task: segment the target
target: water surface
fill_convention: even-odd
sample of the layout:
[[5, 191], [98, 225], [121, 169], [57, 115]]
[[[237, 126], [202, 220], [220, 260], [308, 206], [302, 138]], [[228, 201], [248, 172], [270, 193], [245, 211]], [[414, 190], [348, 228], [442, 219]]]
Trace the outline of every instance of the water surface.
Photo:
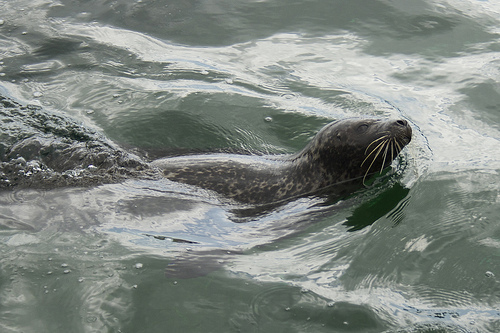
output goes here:
[[[367, 1], [295, 1], [148, 1], [79, 1], [17, 0], [0, 2], [0, 92], [95, 135], [96, 141], [146, 159], [187, 152], [228, 150], [275, 154], [297, 152], [325, 124], [337, 118], [370, 116], [408, 119], [414, 130], [414, 138], [390, 174], [340, 203], [317, 198], [303, 198], [253, 218], [239, 216], [234, 205], [211, 193], [163, 180], [133, 177], [98, 185], [45, 188], [4, 188], [0, 193], [0, 326], [2, 332], [489, 332], [500, 331], [500, 227], [500, 156], [500, 43], [500, 5], [494, 1]], [[2, 117], [0, 151], [4, 158], [17, 133], [30, 133], [31, 117], [9, 121]]]

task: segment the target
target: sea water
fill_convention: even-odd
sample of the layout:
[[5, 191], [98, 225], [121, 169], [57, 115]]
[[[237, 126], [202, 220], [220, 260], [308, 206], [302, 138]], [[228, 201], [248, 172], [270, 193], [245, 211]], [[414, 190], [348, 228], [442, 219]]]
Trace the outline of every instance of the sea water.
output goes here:
[[[383, 179], [338, 203], [319, 198], [303, 198], [254, 216], [240, 217], [233, 204], [209, 192], [163, 180], [132, 178], [116, 183], [79, 187], [4, 189], [0, 192], [0, 332], [498, 332], [500, 328], [500, 43], [500, 3], [496, 1], [363, 0], [259, 1], [237, 0], [94, 0], [90, 1], [12, 0], [0, 2], [0, 83], [2, 95], [56, 113], [94, 129], [124, 149], [151, 159], [197, 151], [245, 151], [263, 154], [284, 154], [299, 151], [324, 124], [336, 119], [365, 116], [408, 119], [413, 129], [413, 140]], [[3, 134], [10, 125], [6, 119], [1, 125]]]

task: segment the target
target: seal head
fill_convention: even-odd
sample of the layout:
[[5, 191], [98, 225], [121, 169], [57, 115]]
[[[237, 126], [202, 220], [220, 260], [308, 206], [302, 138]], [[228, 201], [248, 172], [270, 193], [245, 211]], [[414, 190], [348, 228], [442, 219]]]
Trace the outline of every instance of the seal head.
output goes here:
[[165, 177], [174, 181], [194, 185], [220, 193], [227, 197], [243, 203], [258, 204], [273, 204], [303, 196], [321, 193], [345, 194], [346, 187], [341, 184], [349, 183], [348, 190], [362, 186], [367, 176], [387, 168], [404, 147], [410, 142], [412, 134], [411, 128], [406, 120], [386, 120], [353, 118], [333, 122], [323, 127], [305, 148], [295, 155], [256, 156], [225, 154], [198, 155], [160, 159], [152, 162], [152, 166], [161, 169]]
[[360, 119], [354, 118], [333, 122], [323, 127], [307, 146], [292, 159], [307, 169], [307, 165], [317, 170], [325, 183], [324, 186], [340, 181], [358, 178], [362, 176], [364, 181], [368, 175], [389, 166], [403, 148], [411, 141], [412, 131], [406, 120], [391, 120], [387, 121], [376, 119]]

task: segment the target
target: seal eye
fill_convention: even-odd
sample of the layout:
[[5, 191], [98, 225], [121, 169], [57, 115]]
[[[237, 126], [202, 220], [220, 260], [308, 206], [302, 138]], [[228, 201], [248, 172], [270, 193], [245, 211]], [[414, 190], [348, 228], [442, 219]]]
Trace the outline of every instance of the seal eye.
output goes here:
[[357, 131], [358, 133], [362, 133], [366, 131], [368, 129], [368, 125], [367, 124], [363, 124], [359, 126], [358, 125]]

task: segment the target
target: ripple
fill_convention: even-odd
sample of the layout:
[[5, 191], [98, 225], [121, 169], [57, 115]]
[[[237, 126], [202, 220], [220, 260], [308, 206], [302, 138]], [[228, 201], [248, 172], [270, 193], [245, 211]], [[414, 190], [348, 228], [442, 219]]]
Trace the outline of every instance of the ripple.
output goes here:
[[289, 286], [276, 286], [263, 290], [253, 297], [250, 307], [254, 316], [257, 320], [272, 320], [285, 321], [291, 317], [290, 308], [294, 306], [300, 301], [303, 296], [299, 289]]
[[51, 61], [40, 62], [35, 64], [23, 65], [20, 72], [22, 74], [27, 74], [31, 75], [40, 74], [54, 73], [66, 67], [65, 64], [60, 61], [54, 60], [49, 60]]
[[345, 330], [360, 331], [379, 330], [386, 327], [387, 323], [379, 317], [373, 309], [368, 306], [360, 305], [342, 301], [330, 301], [306, 289], [289, 286], [273, 286], [262, 291], [253, 297], [251, 307], [254, 318], [259, 324], [264, 325], [269, 322], [284, 322], [295, 327], [307, 327], [310, 331], [315, 326], [317, 331], [323, 331], [325, 328], [344, 331]]
[[26, 222], [20, 221], [19, 219], [8, 216], [6, 216], [2, 214], [0, 214], [0, 230], [19, 230], [34, 231], [35, 229], [33, 226]]
[[464, 290], [452, 290], [433, 288], [425, 286], [416, 286], [411, 290], [417, 294], [418, 294], [419, 303], [423, 305], [430, 305], [435, 307], [450, 308], [466, 308], [475, 304], [478, 300], [472, 294]]
[[25, 190], [15, 190], [8, 193], [10, 193], [9, 197], [9, 201], [14, 204], [17, 203], [30, 204], [32, 203], [43, 202], [45, 195], [46, 192], [44, 190], [28, 189], [29, 190], [23, 189]]

